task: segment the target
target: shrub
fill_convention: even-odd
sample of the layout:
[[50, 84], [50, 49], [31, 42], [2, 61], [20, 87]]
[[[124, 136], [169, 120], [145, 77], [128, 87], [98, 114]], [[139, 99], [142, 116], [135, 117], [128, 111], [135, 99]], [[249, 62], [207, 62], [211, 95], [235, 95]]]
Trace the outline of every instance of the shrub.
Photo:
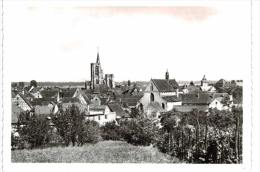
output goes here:
[[27, 141], [29, 143], [31, 148], [38, 147], [48, 143], [49, 131], [50, 130], [49, 121], [46, 119], [38, 117], [34, 115], [32, 115], [26, 122], [25, 124], [18, 128], [18, 132], [20, 136], [19, 141], [18, 143], [20, 144], [21, 143], [22, 145], [19, 146], [24, 147], [23, 144], [26, 144]]
[[123, 121], [120, 125], [120, 133], [123, 139], [129, 143], [133, 144], [134, 145], [150, 145], [150, 144], [155, 142], [157, 133], [158, 132], [158, 128], [157, 128], [155, 123], [150, 119], [146, 118], [139, 118], [128, 121]]
[[103, 126], [100, 128], [101, 132], [101, 137], [105, 140], [121, 140], [121, 137], [119, 133], [120, 133], [120, 129], [119, 125], [117, 125], [115, 121], [111, 121], [113, 122], [108, 122]]
[[78, 145], [82, 145], [86, 143], [96, 143], [98, 142], [100, 138], [99, 125], [96, 121], [92, 121], [88, 120], [84, 122], [83, 123], [82, 128], [80, 132], [78, 134], [78, 141], [77, 139]]

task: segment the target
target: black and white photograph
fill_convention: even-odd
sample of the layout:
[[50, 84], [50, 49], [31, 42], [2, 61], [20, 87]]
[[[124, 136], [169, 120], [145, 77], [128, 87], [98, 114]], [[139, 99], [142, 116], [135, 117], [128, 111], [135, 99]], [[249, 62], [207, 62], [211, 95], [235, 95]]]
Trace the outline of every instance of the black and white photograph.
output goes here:
[[7, 164], [5, 172], [13, 166], [17, 169], [40, 163], [42, 165], [51, 163], [67, 169], [62, 164], [88, 164], [88, 166], [102, 164], [145, 164], [156, 165], [163, 164], [169, 168], [183, 164], [187, 167], [197, 164], [210, 166], [218, 163], [221, 168], [249, 171], [252, 167], [253, 137], [253, 81], [252, 32], [252, 1], [248, 0], [219, 2], [211, 1], [174, 1], [170, 2], [144, 1], [135, 2], [66, 0], [54, 1], [19, 1], [11, 0], [3, 2], [3, 52], [3, 86], [3, 150], [2, 162]]

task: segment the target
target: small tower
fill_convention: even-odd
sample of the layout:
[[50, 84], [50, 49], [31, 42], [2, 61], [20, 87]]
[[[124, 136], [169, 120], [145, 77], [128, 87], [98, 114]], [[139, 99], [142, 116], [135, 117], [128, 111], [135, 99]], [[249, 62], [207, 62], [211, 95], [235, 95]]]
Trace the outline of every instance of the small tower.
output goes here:
[[97, 58], [96, 63], [99, 64], [100, 64], [99, 51], [99, 47], [97, 50]]
[[168, 68], [165, 74], [165, 79], [168, 80], [169, 80], [169, 75]]
[[204, 75], [201, 81], [201, 86], [207, 85], [207, 80], [205, 76], [206, 75]]

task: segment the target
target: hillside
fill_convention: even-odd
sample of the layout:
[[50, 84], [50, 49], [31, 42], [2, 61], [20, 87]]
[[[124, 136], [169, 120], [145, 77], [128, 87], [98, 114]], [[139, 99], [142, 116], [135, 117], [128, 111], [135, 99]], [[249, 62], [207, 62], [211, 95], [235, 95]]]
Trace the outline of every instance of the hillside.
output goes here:
[[169, 156], [158, 151], [157, 149], [150, 146], [142, 147], [144, 146], [134, 146], [129, 144], [125, 142], [117, 141], [103, 141], [93, 145], [85, 145], [81, 147], [55, 147], [42, 149], [26, 150], [18, 150], [12, 151], [12, 162], [57, 162], [55, 163], [62, 162], [88, 163], [179, 163], [178, 159]]

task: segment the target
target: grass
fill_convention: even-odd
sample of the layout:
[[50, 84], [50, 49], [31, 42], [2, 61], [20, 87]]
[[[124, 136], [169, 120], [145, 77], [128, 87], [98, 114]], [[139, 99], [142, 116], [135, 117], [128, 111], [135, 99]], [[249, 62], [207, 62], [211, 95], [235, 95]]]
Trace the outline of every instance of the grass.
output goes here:
[[155, 148], [151, 146], [134, 146], [125, 142], [117, 141], [103, 141], [93, 145], [85, 145], [81, 147], [53, 147], [41, 149], [25, 150], [15, 150], [11, 152], [12, 162], [46, 162], [61, 163], [65, 162], [68, 163], [72, 162], [79, 163], [179, 163], [178, 159], [162, 153]]

